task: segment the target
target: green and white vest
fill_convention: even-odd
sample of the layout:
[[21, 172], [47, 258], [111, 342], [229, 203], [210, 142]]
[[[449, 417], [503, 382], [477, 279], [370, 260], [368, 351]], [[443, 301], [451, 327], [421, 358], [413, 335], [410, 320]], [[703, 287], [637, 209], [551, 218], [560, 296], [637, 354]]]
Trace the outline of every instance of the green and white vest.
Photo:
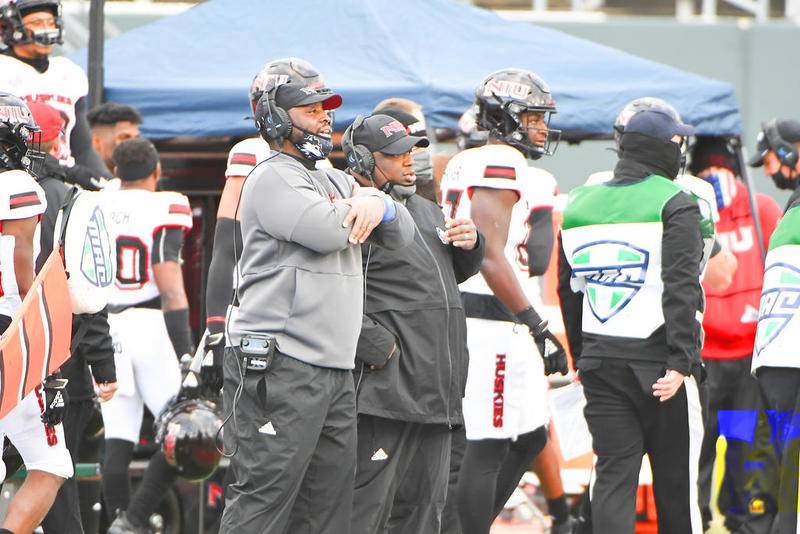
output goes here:
[[[639, 182], [623, 185], [610, 185], [602, 184], [579, 187], [572, 191], [564, 215], [562, 230], [562, 243], [566, 257], [572, 269], [572, 290], [584, 292], [583, 309], [583, 332], [600, 335], [646, 339], [664, 323], [662, 304], [663, 284], [661, 277], [663, 224], [662, 213], [665, 205], [684, 190], [672, 181], [661, 176], [653, 175]], [[704, 240], [713, 237], [713, 221], [704, 212], [701, 227]], [[698, 320], [702, 320], [702, 315], [698, 313]]]
[[800, 206], [795, 206], [787, 212], [772, 235], [766, 260], [752, 368], [754, 372], [758, 367], [787, 367], [800, 368], [800, 318], [797, 313], [800, 308]]

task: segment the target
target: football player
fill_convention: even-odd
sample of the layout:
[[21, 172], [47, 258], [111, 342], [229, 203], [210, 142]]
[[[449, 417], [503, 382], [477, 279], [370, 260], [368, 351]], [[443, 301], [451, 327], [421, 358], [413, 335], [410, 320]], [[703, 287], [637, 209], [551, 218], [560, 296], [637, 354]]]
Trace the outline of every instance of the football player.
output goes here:
[[[535, 307], [541, 308], [537, 280], [530, 276], [544, 273], [552, 250], [552, 227], [541, 229], [552, 213], [540, 201], [543, 191], [553, 192], [554, 178], [542, 170], [528, 168], [527, 159], [550, 155], [559, 132], [549, 129], [549, 117], [557, 110], [547, 85], [534, 73], [519, 69], [505, 69], [489, 75], [476, 90], [476, 117], [479, 127], [489, 132], [488, 145], [459, 152], [448, 164], [442, 183], [442, 199], [446, 216], [453, 218], [472, 218], [486, 239], [486, 253], [480, 274], [461, 285], [468, 325], [469, 370], [463, 407], [467, 444], [459, 478], [458, 504], [463, 532], [486, 533], [533, 459], [542, 452], [547, 442], [546, 374], [568, 372], [566, 353]], [[554, 518], [554, 532], [570, 532], [572, 523], [560, 483], [551, 488], [550, 511]], [[542, 255], [536, 241], [544, 236], [550, 244]], [[553, 480], [560, 482], [556, 467]], [[528, 326], [530, 334], [518, 326]]]
[[115, 174], [121, 181], [121, 190], [103, 192], [103, 207], [114, 226], [117, 254], [117, 279], [109, 300], [109, 322], [116, 353], [115, 358], [119, 387], [115, 397], [101, 405], [105, 429], [106, 446], [103, 467], [103, 488], [107, 511], [112, 521], [116, 510], [129, 510], [117, 520], [144, 529], [150, 515], [146, 510], [155, 507], [176, 476], [160, 451], [152, 457], [137, 495], [129, 509], [130, 488], [128, 469], [134, 445], [138, 442], [144, 404], [157, 417], [168, 401], [180, 392], [181, 374], [178, 357], [193, 352], [188, 317], [188, 305], [181, 268], [181, 251], [185, 234], [192, 226], [191, 208], [185, 195], [174, 192], [156, 192], [156, 184], [160, 174], [160, 162], [155, 147], [146, 139], [138, 138], [123, 142], [114, 150]]
[[86, 188], [97, 189], [98, 177], [110, 177], [110, 173], [92, 146], [91, 136], [86, 118], [88, 86], [86, 74], [74, 62], [63, 56], [50, 57], [55, 44], [62, 44], [63, 22], [61, 15], [61, 5], [59, 0], [13, 0], [0, 8], [0, 38], [8, 48], [0, 52], [0, 90], [19, 96], [28, 102], [36, 101], [49, 104], [63, 114], [65, 124], [59, 144], [60, 148], [57, 158], [67, 166], [70, 180]]
[[[0, 92], [0, 333], [6, 330], [34, 281], [34, 264], [39, 248], [37, 232], [40, 218], [46, 207], [45, 195], [29, 172], [32, 161], [40, 159], [38, 154], [28, 149], [27, 142], [36, 128], [28, 108], [22, 99]], [[0, 444], [7, 436], [21, 454], [28, 472], [25, 481], [9, 505], [0, 533], [27, 533], [37, 527], [49, 509], [62, 483], [73, 475], [72, 461], [66, 447], [61, 419], [64, 413], [48, 413], [56, 392], [50, 385], [65, 386], [48, 379], [43, 387], [39, 385], [0, 421]], [[6, 471], [5, 464], [0, 461], [0, 480], [5, 479]], [[62, 395], [59, 410], [63, 411], [65, 400]]]
[[[214, 364], [203, 366], [203, 382], [217, 392], [222, 384], [222, 351], [224, 347], [224, 330], [226, 317], [233, 292], [235, 256], [241, 253], [242, 242], [238, 221], [234, 223], [241, 189], [246, 177], [255, 166], [269, 157], [270, 149], [266, 141], [258, 135], [241, 141], [234, 145], [229, 153], [224, 185], [218, 209], [214, 243], [206, 291], [206, 325], [208, 334], [205, 339], [205, 350], [214, 353]], [[269, 83], [302, 83], [308, 88], [318, 90], [325, 87], [323, 78], [311, 64], [299, 58], [290, 57], [273, 61], [265, 65], [252, 82], [249, 91], [250, 108], [255, 112], [256, 105]], [[317, 167], [330, 166], [326, 159], [317, 162]]]

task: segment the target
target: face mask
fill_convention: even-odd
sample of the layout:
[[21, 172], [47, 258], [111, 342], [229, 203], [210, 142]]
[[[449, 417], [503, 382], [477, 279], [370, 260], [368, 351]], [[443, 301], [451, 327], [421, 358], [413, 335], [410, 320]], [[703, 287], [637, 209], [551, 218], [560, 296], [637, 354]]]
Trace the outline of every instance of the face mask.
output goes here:
[[414, 171], [419, 182], [428, 182], [432, 180], [432, 160], [429, 150], [419, 150], [412, 153]]
[[416, 193], [416, 184], [408, 185], [402, 185], [396, 184], [391, 188], [392, 195], [402, 200], [407, 199]]
[[730, 205], [736, 193], [736, 188], [735, 177], [732, 172], [726, 169], [721, 169], [714, 173], [704, 175], [702, 178], [713, 186], [714, 190], [718, 209], [722, 209]]
[[318, 161], [327, 158], [333, 148], [333, 144], [331, 139], [317, 135], [305, 130], [295, 127], [302, 135], [299, 141], [293, 141], [294, 146], [301, 152], [306, 159], [313, 161]]
[[776, 173], [771, 175], [773, 181], [777, 188], [784, 190], [794, 190], [797, 186], [798, 182], [797, 178], [791, 178], [784, 175], [780, 169]]

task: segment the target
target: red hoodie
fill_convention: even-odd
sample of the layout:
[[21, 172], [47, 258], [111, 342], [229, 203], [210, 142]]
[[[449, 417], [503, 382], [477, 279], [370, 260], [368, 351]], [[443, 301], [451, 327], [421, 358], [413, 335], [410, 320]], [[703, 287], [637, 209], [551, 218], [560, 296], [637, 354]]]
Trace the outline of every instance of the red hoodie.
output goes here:
[[[763, 265], [749, 203], [749, 193], [743, 182], [736, 180], [737, 189], [731, 205], [719, 211], [720, 219], [715, 228], [720, 243], [734, 254], [739, 264], [730, 287], [723, 291], [715, 291], [704, 285], [707, 300], [703, 324], [706, 335], [701, 357], [711, 359], [734, 359], [750, 357], [753, 350], [763, 278]], [[766, 247], [782, 213], [777, 202], [767, 195], [756, 193], [757, 206], [764, 242]]]

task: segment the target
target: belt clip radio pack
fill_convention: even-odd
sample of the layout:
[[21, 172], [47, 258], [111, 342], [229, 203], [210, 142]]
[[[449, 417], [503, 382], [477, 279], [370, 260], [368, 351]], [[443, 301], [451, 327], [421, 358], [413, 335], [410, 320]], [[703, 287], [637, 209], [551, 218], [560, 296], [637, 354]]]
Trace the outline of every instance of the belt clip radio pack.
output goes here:
[[240, 348], [245, 360], [245, 366], [248, 371], [261, 372], [265, 372], [270, 369], [274, 358], [276, 346], [276, 341], [274, 337], [266, 334], [247, 334], [241, 337]]

